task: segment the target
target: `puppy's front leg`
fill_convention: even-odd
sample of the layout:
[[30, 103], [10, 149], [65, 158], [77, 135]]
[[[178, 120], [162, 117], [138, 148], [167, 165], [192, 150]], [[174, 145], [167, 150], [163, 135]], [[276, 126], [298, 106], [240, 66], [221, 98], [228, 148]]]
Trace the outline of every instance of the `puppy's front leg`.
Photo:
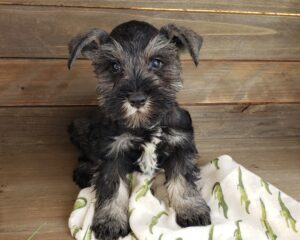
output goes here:
[[165, 166], [167, 181], [166, 185], [171, 205], [175, 209], [176, 213], [176, 220], [179, 225], [183, 227], [194, 226], [200, 226], [207, 225], [211, 223], [210, 218], [210, 209], [203, 198], [200, 191], [199, 187], [197, 187], [197, 182], [199, 179], [199, 170], [194, 163], [194, 154], [188, 152], [181, 149], [177, 149], [175, 153], [170, 156], [168, 162]]
[[102, 164], [99, 168], [95, 177], [94, 182], [96, 189], [97, 199], [93, 221], [92, 229], [94, 232], [97, 239], [106, 240], [110, 240], [117, 239], [121, 236], [125, 236], [129, 233], [128, 214], [129, 191], [128, 190], [127, 182], [125, 182], [118, 172], [117, 168], [108, 163], [109, 164]]

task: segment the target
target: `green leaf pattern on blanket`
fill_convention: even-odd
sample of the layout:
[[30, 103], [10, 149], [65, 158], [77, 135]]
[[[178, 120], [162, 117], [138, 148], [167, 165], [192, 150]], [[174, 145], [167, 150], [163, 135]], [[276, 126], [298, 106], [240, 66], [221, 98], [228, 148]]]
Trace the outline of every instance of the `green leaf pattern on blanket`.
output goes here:
[[75, 237], [77, 233], [81, 230], [82, 230], [82, 228], [75, 225], [76, 226], [72, 226], [72, 231], [71, 232], [73, 237]]
[[130, 218], [131, 216], [131, 215], [135, 208], [131, 208], [128, 210], [128, 214]]
[[266, 209], [265, 206], [265, 205], [262, 199], [260, 197], [260, 202], [262, 214], [261, 217], [261, 222], [263, 226], [264, 230], [265, 228], [265, 233], [268, 239], [272, 240], [276, 240], [277, 238], [276, 234], [274, 233], [272, 228], [271, 227], [270, 223], [268, 222]]
[[279, 192], [278, 195], [278, 199], [281, 209], [280, 213], [283, 218], [284, 216], [288, 229], [290, 225], [292, 229], [295, 232], [297, 232], [296, 225], [297, 222], [296, 221], [292, 216], [289, 210], [284, 203], [281, 198], [281, 192]]
[[73, 207], [73, 211], [77, 209], [79, 209], [85, 207], [87, 204], [87, 199], [82, 197], [78, 197], [80, 198], [77, 198], [75, 202]]
[[133, 173], [129, 173], [131, 174], [127, 174], [128, 186], [130, 193], [132, 191], [133, 185]]
[[160, 234], [159, 238], [158, 239], [158, 240], [162, 240], [163, 234], [164, 233]]
[[89, 226], [86, 231], [84, 236], [83, 240], [91, 240], [92, 238], [92, 231], [90, 226]]
[[150, 185], [151, 181], [147, 179], [145, 179], [143, 185], [138, 189], [136, 193], [137, 193], [135, 200], [138, 201], [140, 198], [145, 196], [150, 188]]
[[265, 181], [261, 178], [260, 182], [261, 180], [261, 186], [264, 187], [267, 192], [271, 195], [272, 195], [272, 192], [271, 192], [269, 187], [269, 183]]
[[240, 222], [242, 222], [242, 220], [239, 220], [235, 222], [237, 228], [236, 229], [234, 233], [235, 240], [243, 240], [242, 237], [240, 227]]
[[221, 186], [219, 182], [216, 182], [213, 187], [212, 193], [214, 194], [216, 200], [217, 198], [218, 202], [218, 206], [219, 208], [222, 207], [225, 218], [228, 218], [227, 214], [228, 210], [228, 207], [225, 201], [223, 193]]
[[149, 230], [152, 235], [153, 233], [153, 228], [158, 222], [158, 221], [161, 217], [161, 216], [165, 215], [168, 216], [168, 213], [164, 211], [162, 211], [157, 214], [158, 215], [153, 216], [149, 225]]
[[214, 224], [212, 224], [210, 228], [209, 233], [208, 240], [213, 240], [214, 226]]
[[216, 158], [215, 159], [210, 161], [210, 163], [214, 165], [218, 171], [220, 169], [219, 164], [219, 160], [220, 159]]
[[133, 232], [131, 232], [130, 235], [130, 240], [137, 240], [137, 238]]
[[250, 199], [249, 201], [248, 196], [245, 189], [242, 179], [242, 172], [240, 166], [238, 169], [238, 185], [237, 185], [241, 195], [240, 200], [241, 198], [241, 202], [242, 206], [244, 202], [245, 206], [245, 209], [248, 214], [250, 214], [249, 209], [250, 203]]

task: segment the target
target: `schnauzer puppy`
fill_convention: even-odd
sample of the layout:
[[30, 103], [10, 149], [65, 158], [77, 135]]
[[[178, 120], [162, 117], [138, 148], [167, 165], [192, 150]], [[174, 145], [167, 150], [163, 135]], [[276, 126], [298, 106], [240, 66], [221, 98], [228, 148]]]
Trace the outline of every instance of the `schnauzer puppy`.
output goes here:
[[97, 199], [92, 228], [97, 239], [116, 239], [120, 236], [124, 236], [129, 233], [128, 214], [129, 191], [126, 175], [132, 172], [137, 171], [151, 176], [159, 169], [164, 169], [166, 176], [166, 186], [171, 205], [175, 210], [177, 223], [184, 227], [210, 224], [210, 210], [206, 203], [201, 195], [197, 182], [200, 178], [200, 172], [196, 166], [197, 156], [190, 113], [177, 105], [176, 94], [182, 85], [180, 60], [179, 55], [181, 50], [187, 49], [196, 65], [198, 64], [202, 38], [191, 30], [171, 24], [161, 27], [159, 30], [146, 22], [130, 21], [117, 26], [110, 34], [100, 29], [95, 29], [77, 36], [69, 42], [70, 55], [68, 65], [69, 69], [73, 64], [76, 58], [81, 54], [91, 60], [98, 80], [97, 91], [99, 106], [95, 114], [89, 118], [75, 120], [70, 127], [71, 140], [78, 148], [80, 152], [79, 163], [74, 172], [74, 180], [80, 187], [95, 186]]

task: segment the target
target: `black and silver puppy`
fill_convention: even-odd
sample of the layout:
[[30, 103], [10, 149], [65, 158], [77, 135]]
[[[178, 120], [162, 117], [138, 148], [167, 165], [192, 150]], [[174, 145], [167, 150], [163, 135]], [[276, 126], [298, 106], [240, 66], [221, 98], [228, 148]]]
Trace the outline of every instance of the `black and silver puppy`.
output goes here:
[[118, 26], [109, 34], [102, 30], [95, 29], [77, 36], [69, 43], [70, 56], [68, 64], [70, 69], [76, 58], [81, 54], [92, 61], [98, 81], [97, 90], [99, 105], [96, 113], [91, 118], [75, 120], [70, 127], [71, 140], [80, 150], [79, 164], [74, 172], [74, 180], [81, 188], [94, 184], [97, 195], [96, 206], [92, 229], [98, 239], [114, 239], [127, 234], [129, 230], [128, 217], [128, 203], [129, 193], [126, 175], [134, 171], [138, 171], [151, 176], [159, 169], [164, 169], [166, 176], [166, 185], [171, 205], [176, 211], [178, 224], [184, 227], [210, 224], [210, 210], [201, 195], [196, 183], [200, 178], [199, 171], [196, 166], [197, 156], [197, 151], [195, 147], [192, 123], [189, 113], [178, 105], [176, 101], [176, 94], [182, 85], [181, 68], [179, 57], [180, 50], [187, 49], [196, 66], [199, 60], [199, 52], [203, 39], [193, 31], [170, 24], [157, 29], [146, 22], [130, 21]]

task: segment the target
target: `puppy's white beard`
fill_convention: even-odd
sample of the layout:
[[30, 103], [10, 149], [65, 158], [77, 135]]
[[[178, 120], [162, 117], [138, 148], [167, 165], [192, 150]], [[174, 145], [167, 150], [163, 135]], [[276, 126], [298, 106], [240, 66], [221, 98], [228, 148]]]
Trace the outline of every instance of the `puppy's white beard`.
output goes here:
[[151, 103], [152, 102], [148, 99], [145, 104], [145, 105], [139, 108], [134, 107], [127, 101], [125, 101], [122, 107], [123, 110], [125, 114], [125, 119], [128, 126], [135, 128], [139, 127], [143, 124], [147, 124], [149, 121], [148, 116]]
[[132, 106], [131, 105], [128, 101], [124, 101], [126, 102], [123, 104], [123, 107], [125, 111], [125, 117], [128, 118], [133, 115], [137, 113], [137, 108], [136, 108]]

